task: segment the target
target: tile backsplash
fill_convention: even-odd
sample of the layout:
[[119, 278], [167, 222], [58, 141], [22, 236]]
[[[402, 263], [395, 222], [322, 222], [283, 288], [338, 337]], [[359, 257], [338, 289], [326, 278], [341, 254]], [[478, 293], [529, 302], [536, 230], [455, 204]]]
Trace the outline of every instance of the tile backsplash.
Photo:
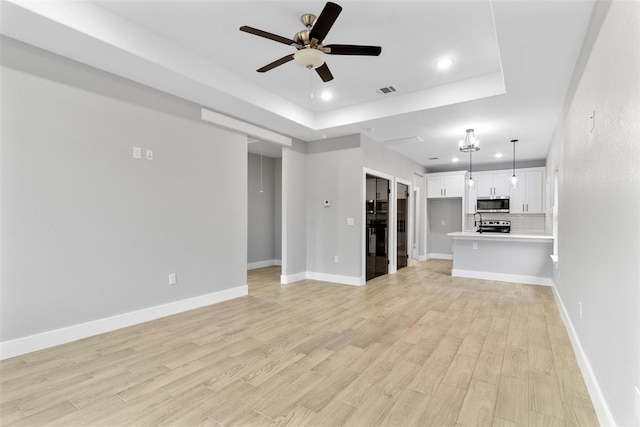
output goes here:
[[[542, 234], [546, 233], [546, 214], [520, 214], [494, 213], [486, 213], [482, 215], [482, 220], [507, 220], [511, 221], [511, 232], [514, 233], [537, 234]], [[465, 230], [475, 231], [473, 214], [467, 214], [466, 219]]]

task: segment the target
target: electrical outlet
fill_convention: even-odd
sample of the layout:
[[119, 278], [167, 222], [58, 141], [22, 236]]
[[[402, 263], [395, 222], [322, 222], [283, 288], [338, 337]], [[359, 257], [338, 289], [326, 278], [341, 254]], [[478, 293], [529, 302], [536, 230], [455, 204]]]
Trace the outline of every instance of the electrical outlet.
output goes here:
[[176, 273], [170, 273], [169, 276], [168, 281], [169, 279], [169, 285], [174, 285], [178, 282], [177, 281]]
[[334, 256], [334, 263], [339, 263], [339, 256], [335, 255], [337, 256]]
[[146, 160], [153, 160], [153, 150], [149, 149], [147, 149], [146, 152]]
[[478, 245], [477, 242], [474, 242], [472, 245], [473, 250], [477, 250], [478, 249]]
[[582, 319], [582, 302], [579, 302], [579, 318]]
[[441, 225], [444, 226], [445, 224], [445, 220], [441, 220]]

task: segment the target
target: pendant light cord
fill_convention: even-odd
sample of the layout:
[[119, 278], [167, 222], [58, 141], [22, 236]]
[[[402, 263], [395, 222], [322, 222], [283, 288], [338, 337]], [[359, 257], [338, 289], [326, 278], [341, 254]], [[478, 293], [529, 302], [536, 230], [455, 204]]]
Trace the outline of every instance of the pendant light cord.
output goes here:
[[513, 176], [515, 176], [515, 146], [516, 140], [514, 140], [512, 141], [513, 145]]

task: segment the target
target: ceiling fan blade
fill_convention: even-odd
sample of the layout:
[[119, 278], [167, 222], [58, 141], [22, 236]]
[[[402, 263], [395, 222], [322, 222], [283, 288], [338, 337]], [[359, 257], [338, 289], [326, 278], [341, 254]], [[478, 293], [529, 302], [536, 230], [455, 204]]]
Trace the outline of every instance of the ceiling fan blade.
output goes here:
[[[380, 56], [382, 49], [380, 46], [351, 45], [338, 44], [325, 45], [323, 50], [326, 54], [343, 55], [352, 55], [375, 56]], [[325, 51], [324, 49], [329, 49]]]
[[262, 73], [270, 70], [276, 67], [286, 63], [294, 59], [294, 54], [290, 54], [275, 61], [267, 65], [266, 65], [256, 71]]
[[315, 69], [316, 71], [323, 81], [323, 82], [327, 82], [333, 79], [333, 76], [326, 63], [326, 62], [320, 66]]
[[288, 45], [298, 46], [298, 44], [294, 40], [274, 34], [248, 26], [241, 26], [240, 31], [252, 34], [272, 40], [278, 42]]
[[342, 10], [342, 7], [332, 2], [327, 2], [321, 13], [310, 31], [309, 39], [316, 39], [318, 43], [322, 42], [325, 38]]

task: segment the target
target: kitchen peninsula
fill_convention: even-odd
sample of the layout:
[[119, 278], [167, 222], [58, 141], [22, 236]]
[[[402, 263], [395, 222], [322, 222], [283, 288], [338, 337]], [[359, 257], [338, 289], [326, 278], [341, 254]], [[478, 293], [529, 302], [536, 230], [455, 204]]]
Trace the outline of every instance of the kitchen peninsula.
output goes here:
[[453, 239], [453, 265], [452, 276], [538, 285], [552, 285], [552, 275], [553, 263], [550, 256], [553, 252], [553, 236], [540, 234], [494, 233], [481, 233], [469, 231], [448, 233]]

